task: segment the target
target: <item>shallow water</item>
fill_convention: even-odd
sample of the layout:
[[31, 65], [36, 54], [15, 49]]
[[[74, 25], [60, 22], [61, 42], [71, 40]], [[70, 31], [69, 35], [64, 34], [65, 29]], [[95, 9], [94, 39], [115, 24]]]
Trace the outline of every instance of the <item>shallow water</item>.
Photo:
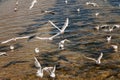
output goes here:
[[[120, 47], [120, 39], [119, 32], [120, 34], [120, 29], [116, 29], [112, 32], [96, 31], [93, 30], [94, 27], [98, 25], [108, 24], [109, 25], [120, 24], [120, 1], [118, 0], [91, 0], [91, 2], [95, 2], [98, 3], [99, 7], [94, 7], [89, 5], [85, 5], [85, 3], [90, 0], [68, 0], [68, 4], [65, 4], [64, 0], [49, 0], [52, 2], [50, 3], [46, 0], [37, 1], [39, 2], [34, 6], [32, 10], [28, 10], [28, 9], [30, 5], [30, 1], [29, 0], [21, 1], [19, 2], [18, 11], [14, 13], [15, 1], [16, 0], [0, 0], [0, 42], [15, 37], [23, 36], [32, 35], [36, 34], [43, 37], [50, 36], [51, 36], [58, 32], [58, 30], [53, 27], [48, 21], [49, 20], [53, 21], [55, 24], [61, 28], [67, 17], [70, 20], [69, 25], [66, 30], [64, 34], [59, 36], [52, 41], [42, 41], [34, 39], [33, 39], [28, 42], [27, 39], [19, 40], [15, 42], [14, 41], [6, 44], [1, 44], [0, 47], [0, 51], [5, 51], [7, 52], [7, 56], [0, 56], [1, 63], [0, 64], [1, 71], [0, 76], [2, 78], [7, 78], [11, 80], [34, 80], [38, 79], [35, 75], [35, 74], [37, 70], [34, 66], [34, 58], [32, 57], [36, 56], [42, 65], [43, 66], [50, 66], [57, 65], [56, 75], [57, 75], [56, 79], [61, 80], [61, 78], [66, 80], [67, 79], [74, 80], [72, 79], [78, 80], [76, 79], [83, 80], [97, 80], [95, 79], [104, 80], [110, 79], [108, 80], [116, 79], [116, 80], [120, 78], [120, 58], [119, 51], [115, 53], [115, 52], [111, 51], [110, 46], [112, 44], [116, 44]], [[83, 55], [88, 56], [94, 57], [98, 57], [98, 56], [100, 52], [103, 52], [104, 54], [101, 65], [95, 65], [93, 61], [90, 61], [86, 59], [84, 59]], [[65, 50], [62, 51], [58, 49], [58, 42], [66, 38], [68, 39], [72, 42], [65, 44]], [[110, 36], [108, 35], [112, 35], [112, 42], [108, 45], [106, 41], [106, 36]], [[40, 12], [43, 10], [49, 10], [54, 12], [56, 14], [44, 14]], [[40, 54], [36, 55], [34, 52], [34, 47], [38, 47], [40, 50]], [[16, 47], [14, 51], [10, 51], [9, 46], [10, 45], [15, 45], [15, 48]], [[99, 15], [96, 18], [95, 13], [99, 11]], [[46, 75], [43, 79], [49, 79]], [[78, 7], [80, 10], [79, 14], [77, 11]]]

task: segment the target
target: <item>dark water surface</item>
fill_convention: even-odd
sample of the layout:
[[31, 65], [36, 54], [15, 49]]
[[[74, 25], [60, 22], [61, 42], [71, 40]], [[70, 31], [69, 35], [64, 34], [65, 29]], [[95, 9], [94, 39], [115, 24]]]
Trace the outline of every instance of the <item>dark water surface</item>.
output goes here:
[[[93, 28], [98, 25], [102, 25], [107, 24], [111, 26], [116, 24], [120, 25], [120, 0], [68, 0], [68, 4], [65, 4], [64, 0], [50, 0], [50, 2], [46, 0], [37, 1], [39, 2], [34, 6], [32, 10], [28, 10], [30, 5], [30, 1], [33, 1], [31, 0], [24, 0], [26, 1], [20, 0], [19, 2], [18, 11], [14, 13], [15, 1], [16, 0], [0, 0], [0, 42], [15, 37], [16, 37], [39, 34], [39, 36], [45, 37], [47, 36], [51, 36], [58, 32], [58, 30], [53, 27], [48, 21], [49, 20], [53, 21], [60, 28], [61, 28], [67, 18], [69, 18], [69, 25], [66, 30], [64, 34], [59, 36], [52, 41], [42, 41], [34, 39], [28, 42], [27, 39], [19, 40], [15, 42], [14, 41], [6, 44], [0, 44], [0, 52], [5, 51], [7, 52], [7, 56], [0, 56], [0, 70], [1, 68], [0, 78], [8, 78], [8, 80], [35, 80], [39, 78], [35, 76], [35, 74], [37, 70], [34, 66], [34, 58], [32, 57], [36, 56], [42, 65], [43, 66], [50, 66], [57, 65], [56, 76], [57, 74], [56, 80], [67, 80], [65, 79], [74, 80], [119, 80], [120, 78], [120, 53], [111, 51], [110, 45], [115, 44], [119, 46], [120, 46], [120, 29], [116, 29], [112, 32], [105, 32], [101, 30], [99, 31], [94, 31]], [[89, 56], [97, 58], [98, 57], [100, 52], [103, 52], [104, 54], [101, 65], [97, 65], [92, 61], [87, 60], [82, 56]], [[62, 51], [58, 49], [58, 43], [62, 40], [68, 38], [71, 42], [65, 44], [65, 50]], [[97, 3], [100, 7], [94, 7], [90, 5], [86, 5], [84, 4], [88, 1]], [[47, 10], [52, 11], [56, 14], [45, 14], [41, 13], [42, 10]], [[106, 37], [112, 35], [112, 40], [110, 44], [107, 44], [106, 39]], [[40, 50], [40, 54], [36, 55], [34, 52], [34, 47], [38, 47]], [[13, 45], [16, 47], [14, 51], [10, 51], [9, 49], [9, 45]], [[42, 79], [48, 80], [50, 79], [46, 76]], [[99, 14], [96, 18], [95, 13], [99, 13]], [[77, 11], [78, 7], [80, 10], [79, 14]]]

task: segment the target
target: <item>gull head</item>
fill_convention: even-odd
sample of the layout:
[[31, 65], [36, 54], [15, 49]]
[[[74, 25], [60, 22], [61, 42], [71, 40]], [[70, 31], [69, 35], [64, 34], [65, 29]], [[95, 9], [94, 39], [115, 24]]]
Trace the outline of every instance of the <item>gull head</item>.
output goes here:
[[77, 12], [80, 12], [80, 9], [78, 7]]
[[99, 14], [98, 11], [97, 13], [95, 13], [96, 18]]
[[90, 3], [91, 2], [86, 2], [86, 5], [89, 5]]
[[116, 53], [118, 50], [118, 46], [116, 45], [111, 45], [111, 46]]
[[14, 45], [10, 45], [10, 49], [13, 50], [15, 49]]
[[101, 64], [101, 60], [96, 60], [96, 64], [99, 64], [97, 65]]
[[18, 0], [17, 0], [15, 4], [18, 5], [19, 1], [18, 3]]
[[65, 0], [66, 5], [68, 2], [69, 1]]
[[64, 50], [64, 43], [66, 42], [70, 42], [70, 40], [66, 39], [65, 39], [59, 42], [59, 49]]
[[93, 29], [99, 31], [100, 27], [99, 25], [98, 25], [93, 28]]
[[14, 9], [14, 12], [18, 11], [18, 8], [16, 6]]
[[40, 52], [38, 48], [35, 48], [34, 52], [35, 50], [35, 53], [39, 53]]
[[59, 49], [64, 50], [64, 44], [59, 43]]

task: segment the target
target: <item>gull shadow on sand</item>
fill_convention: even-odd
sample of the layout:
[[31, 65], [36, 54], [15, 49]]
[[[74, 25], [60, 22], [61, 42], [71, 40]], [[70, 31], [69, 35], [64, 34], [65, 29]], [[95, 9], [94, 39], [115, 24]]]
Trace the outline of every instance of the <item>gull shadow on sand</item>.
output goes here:
[[10, 62], [2, 66], [2, 68], [6, 68], [12, 65], [23, 63], [26, 63], [30, 61], [10, 61]]

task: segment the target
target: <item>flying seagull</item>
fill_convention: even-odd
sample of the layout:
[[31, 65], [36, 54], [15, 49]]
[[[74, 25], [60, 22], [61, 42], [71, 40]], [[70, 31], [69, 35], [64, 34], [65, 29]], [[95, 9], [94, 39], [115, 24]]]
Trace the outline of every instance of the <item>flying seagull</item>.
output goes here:
[[90, 58], [85, 56], [85, 58], [90, 59], [88, 60], [92, 60], [96, 62], [96, 64], [101, 64], [101, 60], [103, 56], [103, 53], [100, 53], [99, 57], [96, 59], [94, 58]]
[[62, 35], [64, 33], [66, 28], [68, 27], [69, 19], [67, 18], [64, 24], [61, 29], [55, 25], [52, 21], [49, 20], [49, 21], [53, 26], [59, 30]]
[[66, 42], [70, 42], [70, 40], [66, 39], [65, 39], [59, 42], [59, 49], [64, 50], [64, 43]]
[[39, 62], [36, 57], [34, 57], [35, 61], [35, 65], [38, 69], [36, 75], [37, 76], [42, 78], [43, 76], [43, 71], [45, 71], [49, 73], [50, 75], [50, 77], [55, 78], [55, 74], [56, 66], [52, 67], [46, 67], [42, 68]]
[[55, 74], [56, 66], [52, 67], [46, 67], [42, 69], [50, 74], [50, 77], [55, 78]]
[[40, 63], [39, 62], [36, 57], [34, 57], [35, 61], [34, 63], [36, 68], [38, 68], [37, 73], [36, 71], [36, 76], [41, 77], [42, 79], [43, 75], [43, 70]]

